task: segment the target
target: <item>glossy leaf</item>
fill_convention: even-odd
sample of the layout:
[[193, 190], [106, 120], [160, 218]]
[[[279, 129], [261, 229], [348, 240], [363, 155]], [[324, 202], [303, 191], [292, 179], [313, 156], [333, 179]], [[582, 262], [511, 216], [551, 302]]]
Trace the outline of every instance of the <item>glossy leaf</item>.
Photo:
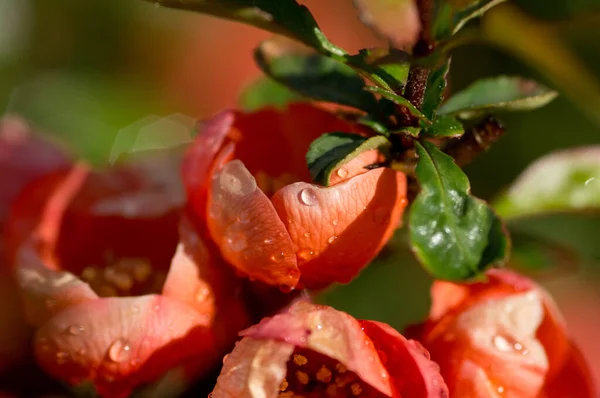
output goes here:
[[412, 205], [409, 217], [409, 232], [413, 249], [420, 262], [436, 278], [451, 280], [462, 280], [476, 277], [489, 266], [503, 262], [508, 252], [509, 242], [500, 220], [485, 202], [470, 195], [470, 185], [467, 177], [455, 163], [452, 158], [442, 152], [432, 143], [426, 142], [421, 143], [416, 142], [416, 150], [419, 158], [416, 169], [416, 174], [421, 190]]
[[600, 210], [600, 146], [593, 146], [567, 150], [551, 154], [540, 158], [527, 168], [510, 188], [496, 201], [494, 206], [503, 217], [512, 217], [533, 216], [545, 213], [590, 210]]
[[399, 48], [412, 47], [417, 40], [421, 27], [418, 8], [415, 0], [353, 0], [359, 11], [361, 21], [386, 38], [390, 40], [394, 47]]
[[427, 119], [410, 101], [405, 98], [390, 91], [385, 90], [378, 87], [368, 86], [364, 89], [379, 94], [383, 98], [403, 107], [406, 108], [411, 115], [419, 119]]
[[564, 39], [557, 31], [548, 29], [547, 25], [528, 16], [511, 4], [507, 3], [495, 8], [486, 14], [482, 21], [482, 38], [495, 45], [520, 58], [541, 73], [576, 104], [587, 113], [590, 119], [600, 126], [600, 82], [573, 53], [564, 43]]
[[167, 0], [146, 0], [156, 4], [167, 7], [194, 11], [249, 24], [299, 41], [324, 53], [329, 53], [341, 56], [345, 55], [345, 51], [329, 42], [318, 26], [313, 16], [305, 6], [298, 4], [296, 0]]
[[456, 115], [464, 119], [468, 119], [499, 110], [516, 111], [532, 110], [547, 104], [559, 95], [555, 91], [533, 81], [517, 77], [502, 76], [498, 77], [479, 80], [451, 97], [443, 104], [437, 113]]
[[393, 91], [398, 91], [402, 89], [406, 83], [410, 66], [410, 62], [408, 54], [395, 49], [385, 49], [377, 48], [375, 49], [361, 49], [358, 54], [346, 56], [344, 61], [353, 67], [365, 77], [382, 88]]
[[445, 40], [454, 34], [469, 20], [481, 16], [488, 9], [506, 0], [435, 0], [433, 21], [431, 25], [431, 38], [435, 41]]
[[354, 134], [342, 133], [335, 132], [326, 134], [313, 141], [306, 155], [307, 162], [312, 179], [316, 182], [326, 186], [330, 184], [331, 173], [364, 152], [374, 149], [390, 145], [389, 141], [383, 136], [377, 136], [369, 138]]
[[433, 120], [436, 114], [438, 109], [444, 98], [444, 94], [447, 86], [447, 77], [450, 67], [451, 60], [449, 58], [447, 61], [432, 69], [428, 76], [426, 88], [422, 106], [421, 108], [423, 113], [429, 120]]
[[292, 102], [301, 100], [302, 96], [271, 79], [263, 77], [258, 79], [242, 91], [238, 101], [242, 109], [249, 112], [254, 111], [269, 106], [281, 108]]
[[378, 113], [378, 105], [377, 100], [373, 94], [365, 90], [366, 85], [363, 79], [350, 67], [333, 59], [291, 45], [276, 38], [265, 41], [255, 50], [255, 56], [258, 64], [265, 73], [276, 81], [303, 95], [316, 100], [335, 103], [353, 107], [363, 110], [369, 113]]
[[434, 137], [458, 137], [464, 134], [465, 130], [461, 122], [450, 116], [443, 116], [437, 118], [432, 124], [428, 126], [424, 126], [424, 132], [427, 136]]

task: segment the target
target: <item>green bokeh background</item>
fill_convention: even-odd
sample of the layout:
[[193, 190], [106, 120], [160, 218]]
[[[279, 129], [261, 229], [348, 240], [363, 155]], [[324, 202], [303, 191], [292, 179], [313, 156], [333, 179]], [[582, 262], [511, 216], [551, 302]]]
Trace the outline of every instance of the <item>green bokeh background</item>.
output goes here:
[[[4, 0], [0, 5], [0, 109], [23, 115], [42, 131], [68, 143], [74, 153], [96, 164], [107, 163], [116, 138], [133, 123], [150, 115], [166, 116], [179, 113], [192, 117], [208, 116], [222, 106], [235, 104], [236, 93], [258, 73], [251, 63], [251, 49], [265, 35], [252, 28], [200, 16], [156, 8], [138, 0]], [[545, 108], [527, 113], [500, 115], [508, 133], [490, 151], [467, 167], [475, 195], [488, 199], [499, 193], [534, 159], [556, 149], [600, 143], [600, 128], [569, 99], [561, 97]], [[360, 317], [385, 321], [400, 329], [409, 323], [419, 321], [426, 315], [430, 280], [405, 248], [405, 238], [401, 231], [380, 257], [351, 284], [328, 291], [321, 299]], [[519, 222], [518, 228], [571, 244], [583, 254], [581, 267], [541, 281], [555, 294], [569, 321], [571, 311], [578, 316], [572, 321], [585, 330], [573, 332], [578, 337], [600, 333], [600, 310], [591, 306], [587, 309], [577, 300], [581, 285], [596, 293], [600, 290], [600, 223], [595, 216], [562, 216]], [[546, 21], [562, 21], [560, 33], [566, 44], [585, 64], [594, 75], [600, 76], [600, 24], [593, 11], [600, 12], [599, 0], [522, 0], [515, 3], [530, 14]], [[505, 53], [481, 45], [459, 48], [454, 54], [450, 85], [458, 90], [481, 77], [511, 74], [539, 77], [537, 72]], [[357, 27], [357, 17], [348, 0], [315, 0], [301, 2], [314, 7], [317, 20], [333, 41], [348, 47], [377, 43], [377, 39]], [[569, 16], [577, 16], [579, 22], [564, 23]], [[187, 87], [186, 77], [195, 82]], [[597, 342], [588, 349], [600, 349]]]

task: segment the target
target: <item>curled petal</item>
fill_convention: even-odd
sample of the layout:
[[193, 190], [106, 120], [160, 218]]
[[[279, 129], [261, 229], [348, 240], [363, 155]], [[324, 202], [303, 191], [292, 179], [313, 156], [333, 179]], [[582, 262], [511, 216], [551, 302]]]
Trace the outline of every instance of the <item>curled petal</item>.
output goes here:
[[588, 366], [580, 350], [572, 343], [569, 351], [569, 355], [566, 359], [563, 366], [557, 374], [546, 382], [539, 398], [590, 398], [597, 397], [592, 375]]
[[385, 356], [382, 360], [389, 372], [395, 396], [410, 397], [445, 398], [449, 396], [448, 389], [440, 373], [439, 365], [429, 359], [429, 353], [418, 343], [412, 340], [408, 340], [388, 325], [379, 322], [369, 321], [360, 321], [365, 332], [373, 342], [379, 354]]
[[33, 325], [40, 326], [58, 312], [74, 304], [88, 300], [98, 298], [97, 294], [86, 284], [69, 272], [60, 272], [48, 269], [39, 256], [36, 250], [30, 245], [26, 245], [19, 252], [17, 256], [16, 277], [21, 291], [28, 320]]
[[70, 162], [63, 152], [55, 146], [33, 135], [27, 122], [16, 116], [5, 116], [0, 122], [0, 179], [2, 186], [0, 193], [0, 226], [2, 226], [11, 202], [22, 188], [29, 182], [38, 177], [47, 173], [68, 167]]
[[289, 232], [297, 255], [302, 276], [301, 282], [302, 286], [313, 288], [323, 287], [333, 282], [349, 282], [379, 251], [389, 238], [399, 223], [406, 204], [406, 176], [390, 169], [379, 168], [357, 176], [351, 179], [328, 188], [324, 188], [305, 183], [296, 183], [285, 187], [276, 192], [272, 199], [274, 206]]
[[391, 396], [391, 388], [387, 372], [378, 356], [372, 341], [365, 335], [359, 322], [348, 314], [329, 307], [315, 305], [304, 302], [299, 302], [286, 313], [265, 319], [259, 324], [240, 334], [256, 339], [277, 340], [292, 344], [296, 347], [305, 348], [338, 361], [355, 373], [359, 378], [384, 394]]
[[278, 387], [285, 377], [286, 373], [286, 365], [295, 347], [291, 344], [274, 340], [268, 340], [248, 338], [243, 338], [236, 346], [232, 353], [228, 355], [224, 361], [223, 369], [217, 381], [216, 387], [211, 396], [217, 398], [263, 397], [267, 398], [276, 397], [278, 392]]
[[183, 303], [156, 295], [126, 298], [109, 298], [87, 301], [70, 306], [54, 316], [37, 331], [35, 342], [35, 351], [38, 362], [48, 373], [73, 385], [91, 380], [100, 396], [126, 397], [135, 386], [154, 380], [175, 366], [184, 363], [191, 373], [207, 368], [218, 355], [214, 345], [214, 337], [208, 328], [210, 319]]
[[207, 188], [209, 184], [209, 175], [214, 159], [221, 148], [227, 135], [231, 129], [236, 115], [230, 111], [223, 111], [209, 121], [199, 123], [198, 128], [199, 136], [195, 139], [194, 143], [187, 152], [182, 167], [182, 175], [187, 193], [188, 201], [188, 205], [193, 209], [193, 213], [203, 220], [206, 207], [206, 202]]
[[214, 176], [208, 204], [209, 208], [208, 226], [212, 237], [219, 247], [224, 257], [240, 271], [252, 278], [271, 284], [285, 286], [292, 288], [296, 286], [299, 276], [291, 240], [283, 224], [268, 198], [258, 187], [253, 177], [238, 159], [224, 165]]

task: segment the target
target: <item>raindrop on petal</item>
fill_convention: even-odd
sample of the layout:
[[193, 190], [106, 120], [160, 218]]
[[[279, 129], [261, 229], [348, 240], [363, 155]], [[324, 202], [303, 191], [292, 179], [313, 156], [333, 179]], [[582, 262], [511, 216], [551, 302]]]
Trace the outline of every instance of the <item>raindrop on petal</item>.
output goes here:
[[328, 243], [331, 244], [336, 240], [337, 240], [338, 237], [336, 235], [332, 235], [332, 236], [328, 238]]
[[271, 260], [275, 262], [280, 262], [284, 260], [285, 258], [285, 254], [282, 252], [279, 252], [272, 254], [270, 257]]
[[305, 188], [300, 191], [299, 195], [299, 199], [302, 204], [309, 206], [313, 206], [317, 204], [318, 202], [317, 195], [315, 191], [311, 188]]
[[67, 333], [71, 335], [77, 335], [84, 331], [84, 327], [80, 325], [70, 325], [67, 329]]
[[336, 173], [340, 178], [344, 178], [348, 176], [348, 171], [347, 169], [342, 167], [343, 168], [339, 168]]
[[108, 353], [109, 358], [113, 361], [119, 363], [124, 361], [128, 359], [131, 354], [131, 349], [129, 345], [122, 339], [118, 339], [113, 342], [109, 348]]
[[310, 250], [311, 249], [304, 248], [297, 252], [297, 256], [302, 260], [307, 261], [313, 258], [315, 254], [314, 251]]

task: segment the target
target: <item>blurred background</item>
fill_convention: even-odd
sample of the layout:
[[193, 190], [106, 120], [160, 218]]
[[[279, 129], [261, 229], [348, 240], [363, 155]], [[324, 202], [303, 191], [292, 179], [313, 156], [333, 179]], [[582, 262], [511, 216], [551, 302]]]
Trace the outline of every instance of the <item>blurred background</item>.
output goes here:
[[[45, 133], [66, 142], [73, 153], [98, 165], [106, 164], [115, 157], [115, 149], [126, 151], [137, 133], [143, 130], [150, 132], [173, 131], [172, 143], [189, 140], [189, 128], [195, 119], [209, 116], [225, 106], [235, 106], [238, 94], [260, 74], [252, 59], [252, 49], [269, 34], [243, 25], [194, 14], [158, 8], [149, 3], [133, 0], [0, 0], [0, 109], [7, 113], [20, 114]], [[535, 273], [536, 278], [551, 291], [563, 312], [572, 333], [594, 368], [596, 379], [600, 379], [600, 218], [590, 214], [583, 216], [561, 215], [521, 221], [513, 227], [573, 246], [581, 256], [578, 265], [546, 264]], [[600, 143], [600, 128], [571, 100], [561, 97], [548, 106], [533, 112], [500, 116], [508, 131], [496, 146], [467, 167], [475, 195], [491, 199], [511, 182], [525, 166], [540, 156], [558, 149]], [[390, 246], [354, 283], [328, 291], [321, 299], [359, 317], [385, 321], [400, 329], [425, 317], [428, 306], [428, 287], [431, 282], [405, 249], [404, 236], [400, 233]], [[548, 23], [594, 75], [600, 76], [600, 28], [590, 12], [600, 7], [599, 0], [522, 0], [515, 3], [529, 14]], [[333, 42], [352, 52], [360, 48], [384, 44], [359, 22], [350, 0], [308, 0], [300, 2], [309, 6], [324, 31]], [[479, 78], [501, 74], [517, 74], [539, 78], [535, 71], [509, 55], [484, 46], [462, 47], [455, 52], [451, 77], [451, 89], [459, 89]], [[575, 22], [564, 22], [575, 16]]]

